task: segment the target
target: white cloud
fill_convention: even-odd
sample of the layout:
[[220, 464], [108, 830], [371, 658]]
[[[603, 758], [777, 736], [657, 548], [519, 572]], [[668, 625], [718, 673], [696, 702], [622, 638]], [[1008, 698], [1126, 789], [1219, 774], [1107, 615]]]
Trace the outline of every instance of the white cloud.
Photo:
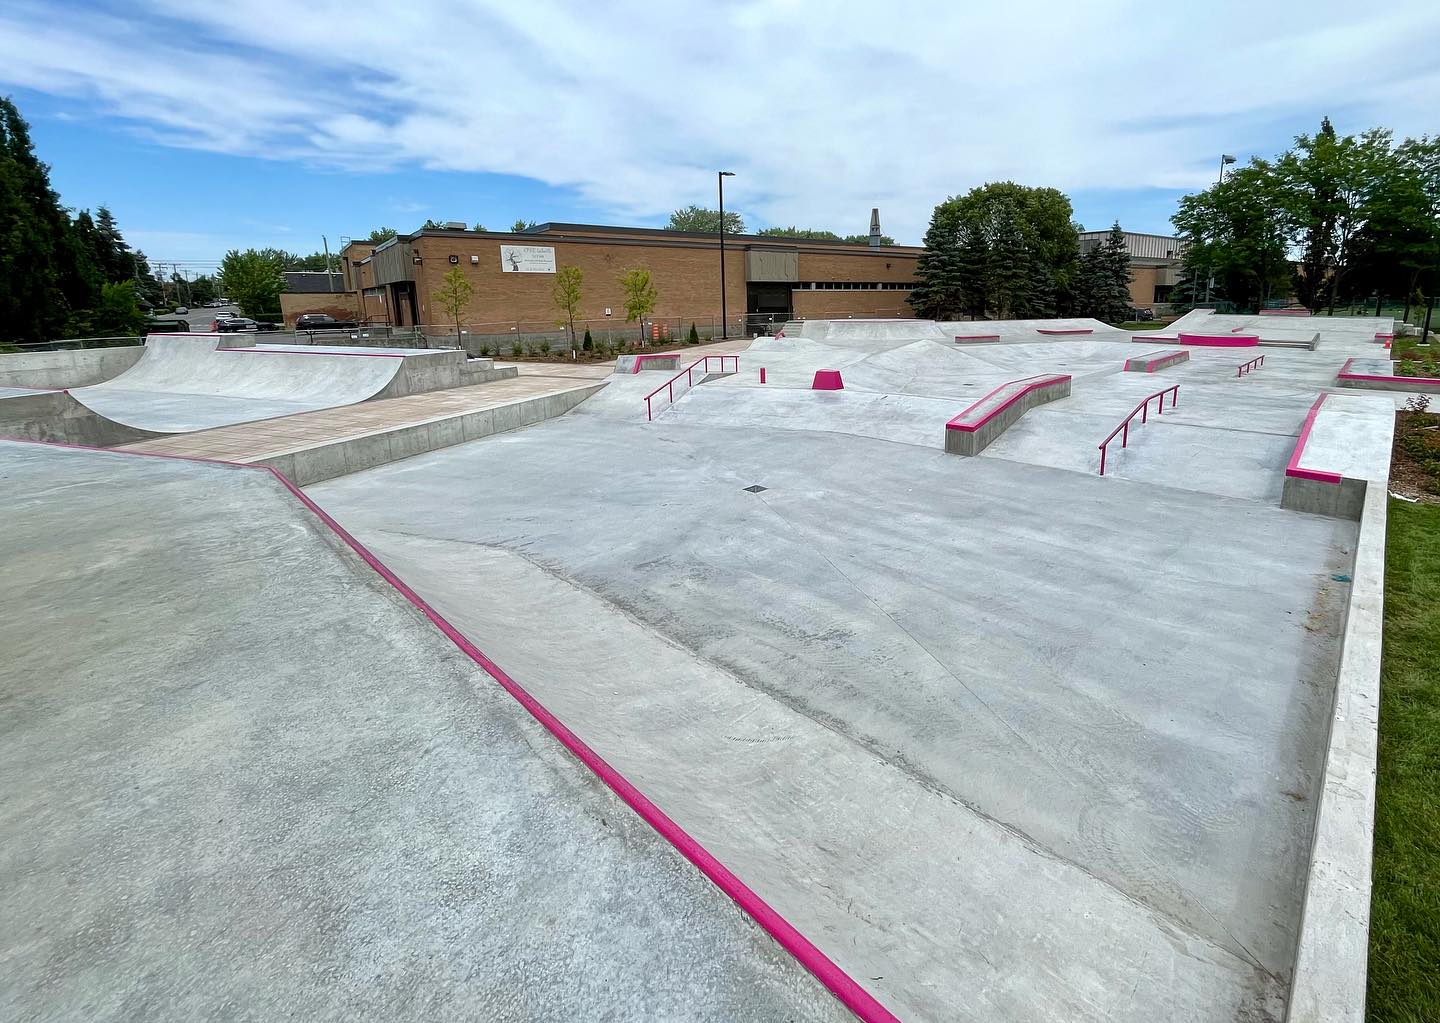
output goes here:
[[1152, 4], [1105, 0], [1082, 5], [1024, 0], [1001, 6], [917, 2], [893, 11], [862, 2], [700, 2], [587, 4], [454, 2], [443, 5], [242, 0], [212, 5], [150, 0], [125, 21], [100, 11], [58, 21], [50, 8], [11, 5], [0, 17], [0, 81], [85, 100], [172, 145], [304, 161], [341, 170], [414, 167], [517, 175], [568, 188], [618, 221], [653, 216], [688, 202], [712, 203], [715, 168], [734, 170], [726, 199], [753, 223], [797, 224], [863, 233], [871, 206], [880, 205], [887, 232], [917, 241], [933, 204], [945, 195], [997, 177], [1076, 189], [1190, 188], [1208, 182], [1220, 151], [1269, 155], [1328, 112], [1343, 131], [1384, 124], [1402, 133], [1434, 132], [1440, 76], [1421, 61], [1403, 58], [1440, 48], [1440, 6], [1411, 0], [1370, 8], [1335, 2]]

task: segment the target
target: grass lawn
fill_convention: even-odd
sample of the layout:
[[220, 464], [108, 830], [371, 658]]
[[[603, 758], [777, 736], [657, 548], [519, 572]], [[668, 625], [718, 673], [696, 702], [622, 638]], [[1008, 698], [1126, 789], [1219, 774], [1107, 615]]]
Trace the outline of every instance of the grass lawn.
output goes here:
[[1374, 871], [1368, 989], [1368, 1019], [1374, 1023], [1417, 1023], [1440, 1020], [1440, 505], [1391, 501], [1389, 509]]
[[1172, 321], [1153, 320], [1149, 321], [1130, 321], [1113, 324], [1113, 325], [1122, 329], [1138, 331], [1143, 330], [1156, 330], [1168, 326]]

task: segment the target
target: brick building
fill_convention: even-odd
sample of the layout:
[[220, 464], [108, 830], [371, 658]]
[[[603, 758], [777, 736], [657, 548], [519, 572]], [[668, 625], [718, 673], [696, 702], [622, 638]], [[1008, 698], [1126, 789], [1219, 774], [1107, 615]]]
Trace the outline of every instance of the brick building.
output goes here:
[[[556, 269], [574, 265], [583, 271], [583, 300], [577, 321], [619, 330], [625, 327], [624, 296], [617, 278], [630, 268], [650, 269], [658, 296], [653, 320], [685, 329], [694, 321], [703, 334], [718, 333], [721, 309], [719, 240], [716, 234], [571, 224], [547, 223], [521, 233], [481, 232], [462, 229], [422, 230], [381, 243], [351, 242], [341, 250], [346, 291], [354, 296], [358, 314], [374, 323], [444, 325], [448, 317], [434, 297], [445, 273], [459, 266], [475, 289], [461, 323], [474, 334], [552, 331], [558, 315], [552, 296]], [[789, 318], [909, 316], [908, 298], [921, 248], [739, 235], [725, 235], [725, 291], [730, 333]]]
[[[1185, 243], [1183, 239], [1167, 236], [1125, 232], [1125, 244], [1130, 257], [1132, 280], [1130, 286], [1131, 302], [1134, 307], [1149, 308], [1170, 302], [1170, 293], [1178, 279]], [[1082, 253], [1106, 240], [1111, 232], [1107, 231], [1080, 232], [1079, 245]]]

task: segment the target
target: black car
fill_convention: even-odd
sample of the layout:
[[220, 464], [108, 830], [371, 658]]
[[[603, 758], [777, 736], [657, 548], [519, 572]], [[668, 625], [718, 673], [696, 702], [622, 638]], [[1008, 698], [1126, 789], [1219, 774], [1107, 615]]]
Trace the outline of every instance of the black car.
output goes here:
[[357, 322], [349, 320], [339, 320], [327, 314], [321, 313], [302, 314], [296, 321], [295, 331], [338, 330], [350, 330], [357, 328]]
[[272, 322], [264, 321], [258, 321], [245, 317], [225, 317], [214, 320], [214, 329], [218, 332], [226, 333], [255, 331], [266, 332], [278, 330], [278, 325]]

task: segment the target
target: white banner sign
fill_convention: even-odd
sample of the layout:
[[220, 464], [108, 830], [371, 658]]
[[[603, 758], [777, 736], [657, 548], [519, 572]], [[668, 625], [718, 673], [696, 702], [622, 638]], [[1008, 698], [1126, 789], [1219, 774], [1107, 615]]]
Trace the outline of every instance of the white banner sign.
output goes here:
[[503, 272], [542, 273], [556, 273], [555, 252], [554, 247], [514, 245], [500, 245], [500, 252]]

